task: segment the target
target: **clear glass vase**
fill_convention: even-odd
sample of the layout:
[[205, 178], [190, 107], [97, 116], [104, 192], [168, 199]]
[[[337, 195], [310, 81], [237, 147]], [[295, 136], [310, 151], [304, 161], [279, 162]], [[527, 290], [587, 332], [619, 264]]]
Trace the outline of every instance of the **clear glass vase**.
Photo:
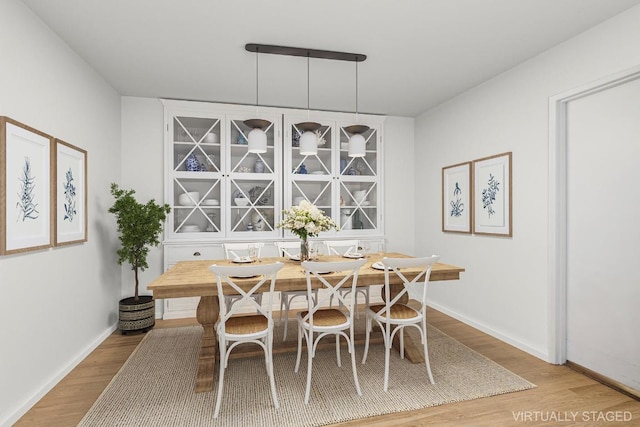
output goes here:
[[300, 261], [306, 261], [310, 260], [309, 242], [306, 238], [302, 238], [300, 244]]

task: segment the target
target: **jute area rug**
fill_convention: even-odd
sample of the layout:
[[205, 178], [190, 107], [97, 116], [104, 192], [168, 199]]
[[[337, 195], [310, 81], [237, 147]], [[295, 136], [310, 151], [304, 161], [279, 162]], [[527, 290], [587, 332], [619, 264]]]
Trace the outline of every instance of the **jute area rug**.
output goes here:
[[[273, 407], [263, 357], [230, 360], [226, 371], [220, 416], [214, 420], [213, 415], [216, 397], [218, 370], [216, 365], [216, 391], [195, 394], [193, 390], [202, 330], [200, 326], [156, 330], [149, 332], [79, 424], [86, 426], [318, 426], [367, 417], [440, 405], [529, 389], [534, 385], [431, 326], [428, 331], [429, 352], [435, 385], [430, 385], [424, 364], [413, 364], [401, 359], [397, 351], [392, 351], [388, 393], [383, 392], [384, 350], [382, 344], [370, 345], [367, 364], [361, 365], [363, 346], [356, 346], [357, 369], [363, 396], [357, 395], [353, 382], [349, 355], [345, 347], [341, 352], [341, 369], [336, 364], [335, 349], [318, 351], [313, 362], [311, 395], [309, 405], [304, 404], [306, 377], [306, 347], [304, 348], [299, 373], [293, 373], [296, 354], [274, 354], [275, 379], [280, 406], [277, 410]], [[296, 340], [296, 325], [294, 320], [289, 322], [289, 340]], [[282, 340], [281, 328], [276, 328], [274, 340]]]

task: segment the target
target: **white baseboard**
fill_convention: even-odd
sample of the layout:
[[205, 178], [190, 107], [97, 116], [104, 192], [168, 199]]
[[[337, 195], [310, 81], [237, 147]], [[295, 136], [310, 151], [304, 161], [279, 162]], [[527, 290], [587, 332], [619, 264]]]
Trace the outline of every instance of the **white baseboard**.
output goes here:
[[531, 346], [520, 341], [508, 335], [506, 335], [484, 324], [480, 323], [436, 303], [429, 301], [427, 305], [432, 308], [441, 312], [479, 330], [515, 347], [523, 351], [548, 362], [549, 360], [547, 352]]
[[7, 427], [12, 425], [16, 422], [30, 409], [60, 381], [67, 375], [109, 336], [117, 329], [117, 323], [108, 328], [103, 332], [71, 360], [42, 386], [39, 390], [17, 407], [14, 412], [5, 419], [0, 421], [0, 427]]

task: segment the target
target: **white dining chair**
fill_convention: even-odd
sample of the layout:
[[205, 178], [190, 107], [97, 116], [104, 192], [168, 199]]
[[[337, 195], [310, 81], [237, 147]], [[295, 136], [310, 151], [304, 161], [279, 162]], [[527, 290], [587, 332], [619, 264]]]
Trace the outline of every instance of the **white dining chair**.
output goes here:
[[[262, 347], [265, 353], [265, 364], [270, 383], [273, 405], [279, 409], [279, 404], [275, 384], [273, 365], [273, 332], [272, 303], [277, 273], [284, 265], [279, 262], [270, 264], [229, 266], [211, 265], [209, 270], [215, 274], [220, 308], [219, 319], [215, 326], [219, 344], [220, 358], [220, 365], [218, 388], [214, 417], [217, 418], [220, 410], [225, 370], [227, 367], [230, 353], [239, 343], [255, 343]], [[225, 303], [225, 296], [230, 293], [239, 295], [241, 301], [251, 304], [258, 312], [254, 315], [237, 315], [238, 306], [228, 309]], [[264, 309], [253, 297], [255, 292], [268, 285], [268, 305]], [[247, 289], [247, 285], [241, 286], [238, 282], [244, 277], [261, 276], [258, 282]], [[248, 384], [247, 388], [252, 388], [254, 384]]]
[[[358, 395], [362, 395], [358, 379], [355, 358], [354, 335], [354, 300], [349, 298], [348, 302], [339, 291], [343, 286], [350, 288], [351, 292], [355, 292], [359, 269], [366, 263], [364, 259], [354, 261], [322, 262], [306, 261], [301, 264], [306, 274], [308, 310], [297, 313], [298, 329], [298, 342], [297, 357], [294, 372], [298, 373], [302, 350], [302, 340], [304, 335], [306, 343], [308, 359], [307, 368], [307, 381], [304, 401], [307, 405], [309, 401], [312, 372], [312, 362], [315, 355], [318, 342], [324, 337], [330, 335], [335, 335], [337, 365], [341, 367], [340, 348], [340, 336], [346, 340], [352, 363], [353, 379]], [[319, 300], [314, 301], [312, 297], [312, 281], [321, 283], [323, 289], [342, 303], [340, 309], [326, 308], [321, 308], [324, 301]], [[326, 299], [326, 293], [322, 299]]]
[[[291, 303], [295, 298], [300, 297], [307, 298], [307, 290], [302, 290], [298, 291], [280, 291], [280, 310], [278, 323], [282, 323], [283, 312], [284, 312], [285, 321], [283, 335], [283, 341], [286, 341], [288, 328], [288, 319]], [[285, 257], [292, 257], [299, 256], [300, 250], [300, 241], [277, 241], [276, 245], [280, 256]], [[318, 290], [314, 288], [312, 295], [315, 301], [317, 300]]]
[[[372, 328], [372, 321], [376, 321], [382, 332], [385, 346], [384, 391], [388, 391], [390, 353], [394, 337], [399, 332], [400, 356], [404, 360], [404, 327], [409, 326], [415, 327], [419, 330], [424, 350], [425, 363], [430, 383], [434, 384], [429, 358], [427, 341], [426, 318], [426, 299], [428, 283], [433, 265], [439, 260], [440, 256], [434, 255], [430, 257], [414, 258], [390, 258], [384, 257], [381, 261], [385, 269], [384, 304], [371, 305], [366, 312], [366, 336], [362, 364], [366, 362], [369, 346], [369, 340]], [[420, 299], [420, 308], [417, 310], [405, 304], [399, 302], [402, 297], [407, 294], [412, 286], [419, 287]], [[390, 289], [390, 279], [396, 276], [402, 280], [403, 289], [391, 298]], [[406, 268], [421, 269], [419, 273], [410, 281], [401, 270]]]
[[[349, 254], [357, 254], [361, 253], [359, 250], [359, 240], [325, 240], [324, 242], [329, 255], [349, 256]], [[365, 302], [365, 310], [369, 305], [369, 298], [370, 290], [369, 286], [364, 286], [356, 288], [355, 297], [355, 305], [357, 308], [357, 300], [358, 294], [362, 294]], [[343, 289], [340, 293], [345, 296], [352, 292], [350, 289]], [[333, 298], [330, 298], [329, 303], [329, 307], [331, 307], [333, 302]], [[356, 308], [356, 318], [359, 318], [359, 314]]]
[[[224, 243], [223, 246], [225, 253], [225, 257], [227, 260], [242, 259], [246, 259], [250, 256], [251, 248], [254, 248], [256, 258], [260, 258], [262, 247], [263, 249], [264, 243], [262, 242], [241, 242], [239, 243]], [[241, 299], [239, 295], [227, 295], [225, 301], [228, 310], [234, 304]], [[262, 303], [262, 293], [256, 293], [254, 298], [258, 304]]]

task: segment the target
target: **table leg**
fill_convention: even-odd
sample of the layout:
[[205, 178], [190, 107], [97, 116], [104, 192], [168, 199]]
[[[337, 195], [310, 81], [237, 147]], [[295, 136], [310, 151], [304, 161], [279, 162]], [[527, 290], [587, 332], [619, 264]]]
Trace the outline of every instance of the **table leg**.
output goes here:
[[[404, 334], [404, 348], [405, 358], [415, 364], [424, 363], [425, 361], [422, 351], [422, 347], [420, 343], [415, 343], [413, 339], [403, 330], [400, 332]], [[398, 294], [404, 289], [404, 284], [390, 284], [390, 296], [392, 300]], [[407, 292], [399, 299], [398, 303], [407, 304], [409, 303], [409, 298]], [[394, 346], [399, 352], [400, 348], [399, 335], [396, 334], [393, 343]], [[384, 287], [382, 290], [382, 299], [385, 300], [384, 291]]]
[[216, 355], [217, 339], [214, 327], [219, 315], [219, 305], [218, 298], [213, 296], [202, 296], [198, 305], [196, 315], [198, 322], [203, 326], [203, 333], [201, 343], [201, 348], [198, 360], [198, 366], [195, 387], [195, 393], [210, 391], [213, 390], [214, 375], [216, 360]]

